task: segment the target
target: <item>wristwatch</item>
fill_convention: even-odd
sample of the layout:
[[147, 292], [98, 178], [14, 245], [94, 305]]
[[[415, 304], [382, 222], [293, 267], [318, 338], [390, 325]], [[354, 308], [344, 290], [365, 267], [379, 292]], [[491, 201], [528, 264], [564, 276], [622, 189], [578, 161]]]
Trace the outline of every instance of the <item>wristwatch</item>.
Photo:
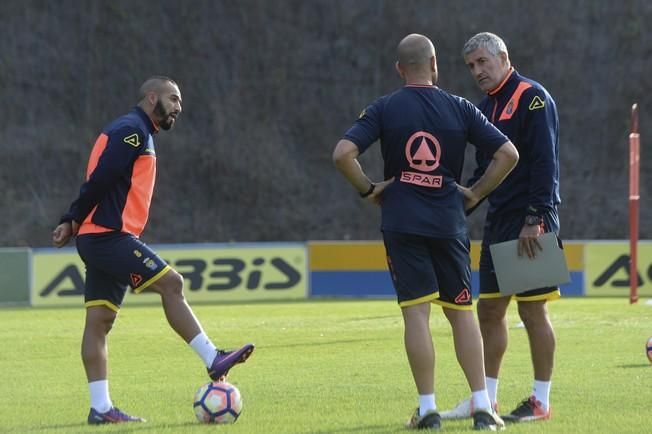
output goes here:
[[538, 226], [542, 224], [544, 222], [543, 221], [542, 217], [535, 215], [529, 215], [529, 214], [525, 216], [525, 224], [528, 225]]
[[365, 198], [372, 194], [374, 192], [375, 188], [376, 185], [373, 183], [371, 183], [370, 187], [367, 191], [363, 193], [359, 193], [359, 194], [361, 198]]

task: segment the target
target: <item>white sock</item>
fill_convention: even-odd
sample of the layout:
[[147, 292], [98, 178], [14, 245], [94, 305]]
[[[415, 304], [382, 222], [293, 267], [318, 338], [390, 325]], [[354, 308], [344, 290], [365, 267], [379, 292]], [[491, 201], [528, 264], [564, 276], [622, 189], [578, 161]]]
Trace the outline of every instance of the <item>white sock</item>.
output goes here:
[[486, 386], [490, 401], [493, 406], [497, 401], [497, 396], [498, 380], [497, 378], [485, 377]]
[[189, 344], [192, 348], [199, 356], [203, 361], [207, 368], [210, 367], [216, 355], [216, 347], [207, 336], [204, 332], [201, 332], [191, 340]]
[[482, 409], [488, 410], [492, 409], [491, 404], [487, 390], [488, 389], [483, 389], [479, 391], [473, 391], [472, 394], [473, 410]]
[[104, 413], [111, 409], [113, 405], [110, 398], [108, 388], [108, 380], [101, 380], [88, 383], [90, 395], [90, 406], [100, 413]]
[[541, 402], [543, 409], [547, 411], [549, 406], [549, 397], [551, 382], [549, 381], [541, 381], [535, 380], [534, 382], [532, 395], [533, 394], [537, 400]]
[[436, 410], [435, 397], [434, 392], [433, 394], [419, 395], [419, 415], [424, 415], [429, 411]]

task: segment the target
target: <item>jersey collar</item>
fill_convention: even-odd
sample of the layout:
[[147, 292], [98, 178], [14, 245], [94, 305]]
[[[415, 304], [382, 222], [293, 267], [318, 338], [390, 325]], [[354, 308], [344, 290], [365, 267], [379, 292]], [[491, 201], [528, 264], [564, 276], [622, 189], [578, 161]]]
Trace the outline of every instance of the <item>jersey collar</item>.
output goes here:
[[135, 106], [134, 110], [135, 112], [141, 119], [147, 127], [150, 133], [150, 134], [154, 134], [158, 132], [159, 128], [152, 120], [144, 111], [141, 107], [137, 106]]
[[499, 92], [505, 85], [515, 74], [515, 69], [511, 66], [506, 76], [500, 84], [495, 88], [491, 90], [487, 93], [489, 96], [493, 96]]

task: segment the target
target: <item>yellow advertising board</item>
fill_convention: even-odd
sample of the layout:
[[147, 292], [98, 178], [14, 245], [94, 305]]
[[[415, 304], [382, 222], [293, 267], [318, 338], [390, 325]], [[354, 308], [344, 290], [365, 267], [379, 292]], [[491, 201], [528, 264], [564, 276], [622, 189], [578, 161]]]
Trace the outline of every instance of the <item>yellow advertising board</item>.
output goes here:
[[[307, 297], [307, 258], [305, 244], [290, 243], [248, 244], [207, 244], [168, 246], [152, 246], [156, 252], [183, 276], [185, 281], [184, 290], [186, 297], [191, 303], [195, 301], [204, 302], [301, 299]], [[83, 305], [85, 267], [74, 248], [60, 249], [35, 249], [33, 254], [31, 300], [33, 306], [74, 305]], [[159, 295], [151, 293], [132, 294], [130, 290], [125, 299], [125, 304], [158, 302]]]
[[[619, 242], [589, 242], [585, 244], [586, 295], [593, 296], [617, 296], [628, 297], [630, 289], [629, 254], [629, 243], [624, 241]], [[638, 244], [638, 296], [652, 297], [652, 242], [645, 241]]]

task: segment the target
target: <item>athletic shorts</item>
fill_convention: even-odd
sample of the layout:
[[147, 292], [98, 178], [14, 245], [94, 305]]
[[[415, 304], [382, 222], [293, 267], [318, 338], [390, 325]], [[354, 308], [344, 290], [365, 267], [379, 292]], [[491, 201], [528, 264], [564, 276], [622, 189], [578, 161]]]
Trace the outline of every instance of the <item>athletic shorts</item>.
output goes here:
[[[516, 210], [498, 215], [494, 213], [487, 213], [481, 249], [479, 274], [480, 280], [480, 298], [496, 298], [501, 297], [489, 247], [492, 244], [500, 242], [518, 239], [524, 223], [526, 214], [525, 210]], [[513, 296], [516, 301], [529, 301], [554, 300], [560, 297], [559, 287], [547, 287], [526, 291]], [[559, 233], [559, 221], [556, 211], [550, 211], [543, 216], [542, 232], [552, 232]]]
[[86, 267], [85, 294], [85, 307], [103, 305], [117, 312], [122, 304], [128, 286], [132, 287], [135, 293], [139, 293], [160, 278], [170, 269], [169, 265], [144, 243], [131, 234], [116, 231], [96, 234], [84, 234], [77, 237], [77, 250]]
[[470, 245], [467, 235], [449, 239], [432, 238], [418, 235], [384, 231], [383, 236], [387, 257], [388, 266], [396, 292], [399, 305], [405, 307], [426, 302], [436, 303], [445, 307], [463, 310], [470, 310], [472, 303], [470, 288], [471, 279], [469, 249]]

